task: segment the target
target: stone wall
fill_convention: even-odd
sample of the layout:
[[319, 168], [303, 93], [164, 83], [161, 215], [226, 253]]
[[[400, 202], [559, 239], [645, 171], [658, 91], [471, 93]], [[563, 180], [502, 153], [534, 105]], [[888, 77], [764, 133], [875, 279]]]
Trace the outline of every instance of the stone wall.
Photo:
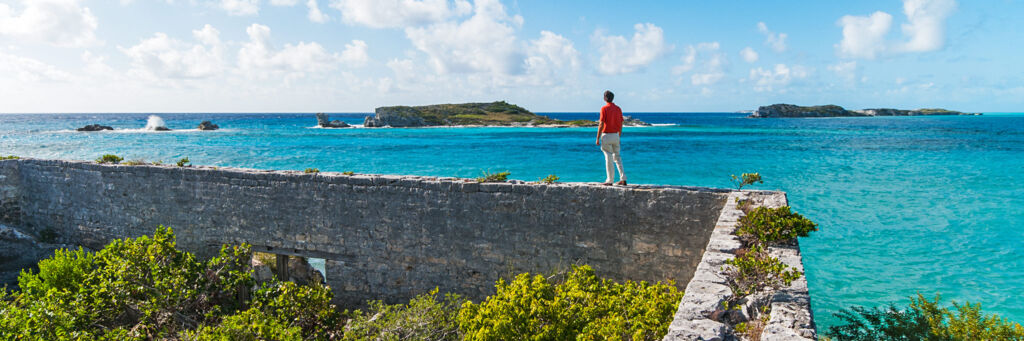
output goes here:
[[652, 281], [674, 279], [681, 289], [688, 283], [704, 251], [729, 191], [699, 188], [654, 186], [609, 187], [587, 184], [476, 183], [465, 179], [291, 172], [198, 167], [100, 165], [88, 162], [25, 159], [0, 161], [3, 188], [13, 187], [2, 204], [15, 203], [22, 217], [19, 223], [35, 233], [48, 228], [56, 230], [61, 240], [99, 249], [111, 239], [151, 234], [158, 224], [174, 227], [181, 247], [209, 257], [223, 243], [250, 243], [258, 249], [278, 253], [326, 259], [327, 280], [341, 304], [359, 304], [370, 298], [398, 302], [437, 287], [477, 299], [492, 293], [494, 280], [521, 272], [552, 272], [576, 264], [590, 264], [602, 277]]

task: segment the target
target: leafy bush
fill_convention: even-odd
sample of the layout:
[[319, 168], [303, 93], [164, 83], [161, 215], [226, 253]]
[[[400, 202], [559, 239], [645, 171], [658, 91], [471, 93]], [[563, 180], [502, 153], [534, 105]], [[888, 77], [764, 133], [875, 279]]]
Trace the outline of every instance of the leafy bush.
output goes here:
[[192, 165], [188, 157], [186, 157], [181, 159], [175, 164], [179, 167], [184, 167]]
[[574, 267], [562, 281], [553, 283], [543, 276], [538, 275], [520, 274], [511, 282], [499, 280], [496, 287], [497, 293], [479, 304], [464, 303], [458, 318], [460, 327], [466, 340], [501, 340], [520, 339], [527, 335], [534, 340], [598, 340], [611, 339], [658, 340], [665, 334], [682, 295], [671, 282], [666, 284], [658, 283], [651, 285], [644, 282], [628, 282], [621, 284], [597, 277], [589, 266]]
[[789, 244], [798, 237], [807, 237], [811, 231], [817, 231], [816, 224], [797, 213], [791, 212], [789, 205], [777, 208], [757, 207], [740, 219], [737, 225], [736, 233], [746, 245], [776, 245]]
[[304, 337], [322, 337], [333, 338], [342, 336], [342, 332], [339, 328], [342, 316], [334, 305], [330, 303], [333, 296], [330, 288], [319, 284], [307, 285], [298, 285], [292, 282], [269, 282], [254, 294], [252, 307], [259, 309], [272, 316], [282, 317], [288, 326], [298, 327]]
[[916, 298], [911, 298], [909, 306], [901, 309], [892, 304], [883, 309], [875, 307], [870, 309], [855, 306], [835, 314], [844, 324], [831, 326], [825, 334], [836, 341], [916, 340], [1024, 340], [1024, 328], [1020, 324], [1011, 322], [996, 315], [987, 315], [981, 312], [980, 304], [966, 303], [962, 305], [953, 302], [953, 309], [938, 307], [940, 296], [930, 301], [919, 293]]
[[483, 171], [483, 176], [476, 179], [476, 181], [481, 183], [488, 182], [502, 182], [507, 181], [507, 178], [511, 173], [507, 171], [496, 173], [490, 173], [486, 171]]
[[287, 341], [298, 341], [303, 340], [299, 327], [290, 327], [284, 322], [256, 308], [251, 309], [224, 318], [219, 325], [205, 326], [195, 331], [184, 332], [181, 339], [204, 341], [249, 341], [264, 340]]
[[732, 267], [726, 268], [728, 283], [736, 299], [770, 288], [776, 289], [781, 287], [790, 285], [792, 281], [801, 277], [803, 273], [791, 269], [787, 270], [789, 267], [778, 259], [769, 255], [759, 247], [754, 247], [745, 253], [724, 262]]
[[763, 184], [761, 176], [757, 173], [743, 173], [739, 178], [735, 175], [730, 175], [733, 183], [737, 188], [737, 190], [741, 190], [744, 186], [751, 185], [755, 183], [759, 183]]
[[419, 295], [414, 298], [407, 304], [386, 305], [379, 301], [371, 301], [367, 312], [355, 311], [346, 326], [345, 340], [434, 340], [438, 341], [447, 340], [462, 340], [462, 335], [459, 329], [458, 318], [460, 308], [465, 301], [457, 295], [451, 294], [445, 294], [443, 300], [438, 300], [438, 291], [435, 287], [431, 292]]
[[551, 174], [546, 177], [539, 180], [539, 182], [547, 184], [552, 184], [559, 180], [560, 179], [557, 175], [553, 174]]
[[320, 172], [318, 168], [306, 168], [304, 171], [304, 173], [309, 174], [314, 173], [318, 173]]
[[12, 155], [7, 155], [9, 156], [0, 156], [0, 160], [13, 160], [20, 159], [20, 157]]
[[144, 165], [149, 163], [143, 159], [134, 159], [132, 160], [124, 161], [124, 162], [120, 164], [132, 166], [137, 165]]
[[341, 173], [348, 176], [351, 176], [355, 174], [354, 172], [350, 171], [346, 171], [344, 172]]
[[105, 154], [96, 160], [97, 163], [108, 163], [117, 164], [124, 160], [123, 159], [123, 158], [113, 154]]

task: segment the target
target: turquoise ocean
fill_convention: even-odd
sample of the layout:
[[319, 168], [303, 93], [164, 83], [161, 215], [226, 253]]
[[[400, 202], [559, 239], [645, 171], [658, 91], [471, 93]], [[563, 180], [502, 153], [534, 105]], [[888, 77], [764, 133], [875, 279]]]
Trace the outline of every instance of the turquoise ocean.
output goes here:
[[[758, 171], [766, 182], [753, 188], [786, 191], [792, 208], [820, 224], [820, 231], [800, 240], [819, 331], [838, 322], [831, 314], [850, 305], [876, 306], [890, 303], [905, 304], [909, 295], [941, 293], [945, 300], [981, 302], [986, 311], [1024, 323], [1024, 304], [1020, 300], [1024, 287], [1024, 115], [991, 113], [975, 116], [776, 119], [747, 119], [736, 113], [627, 113], [657, 126], [626, 128], [622, 139], [624, 164], [631, 183], [730, 187], [729, 175]], [[508, 128], [502, 127], [434, 128], [318, 129], [312, 114], [158, 114], [174, 132], [142, 131], [150, 114], [0, 114], [0, 155], [62, 159], [93, 160], [108, 152], [132, 159], [172, 163], [185, 156], [195, 164], [266, 169], [300, 170], [311, 167], [322, 171], [474, 177], [484, 172], [511, 171], [511, 178], [533, 181], [554, 173], [564, 181], [592, 182], [603, 181], [603, 155], [594, 144], [595, 128]], [[95, 123], [113, 126], [117, 130], [93, 133], [75, 132], [74, 128]], [[596, 119], [597, 113], [542, 113], [558, 119]], [[367, 114], [341, 113], [330, 117], [359, 125]], [[201, 120], [211, 120], [223, 129], [205, 133], [194, 129]]]

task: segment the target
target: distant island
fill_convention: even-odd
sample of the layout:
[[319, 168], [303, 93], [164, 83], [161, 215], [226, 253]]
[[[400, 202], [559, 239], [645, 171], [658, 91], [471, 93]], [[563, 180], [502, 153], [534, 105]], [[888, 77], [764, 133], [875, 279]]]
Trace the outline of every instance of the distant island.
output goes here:
[[861, 117], [884, 116], [915, 116], [938, 115], [982, 115], [979, 113], [967, 113], [944, 109], [928, 109], [906, 110], [886, 108], [867, 109], [857, 110], [849, 110], [837, 105], [805, 106], [801, 106], [789, 104], [775, 104], [767, 106], [762, 106], [748, 116], [751, 118], [789, 118], [812, 117]]
[[[597, 126], [597, 122], [589, 120], [575, 120], [565, 121], [535, 114], [519, 106], [502, 101], [487, 103], [443, 104], [423, 106], [393, 106], [376, 108], [374, 116], [365, 117], [364, 127], [416, 127], [439, 126], [502, 126], [525, 127], [588, 127]], [[629, 126], [649, 126], [650, 124], [627, 117], [623, 124]]]

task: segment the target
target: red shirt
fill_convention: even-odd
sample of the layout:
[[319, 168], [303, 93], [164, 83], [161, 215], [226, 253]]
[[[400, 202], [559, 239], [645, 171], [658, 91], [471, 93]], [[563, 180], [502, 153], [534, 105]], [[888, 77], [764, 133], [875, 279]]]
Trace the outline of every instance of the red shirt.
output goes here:
[[622, 128], [623, 118], [621, 109], [613, 103], [608, 103], [601, 108], [599, 121], [605, 124], [602, 133], [619, 133]]

